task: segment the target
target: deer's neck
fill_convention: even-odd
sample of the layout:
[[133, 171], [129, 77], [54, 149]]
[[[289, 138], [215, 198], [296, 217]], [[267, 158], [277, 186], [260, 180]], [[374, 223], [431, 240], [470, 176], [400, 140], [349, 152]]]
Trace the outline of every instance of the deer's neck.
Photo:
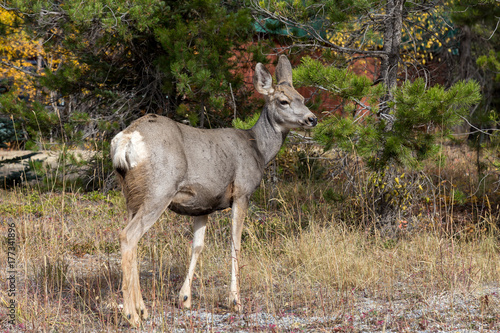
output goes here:
[[265, 106], [256, 124], [249, 130], [253, 132], [257, 144], [257, 148], [264, 159], [266, 166], [277, 155], [288, 133], [288, 130], [282, 130], [281, 128], [272, 118], [266, 106]]

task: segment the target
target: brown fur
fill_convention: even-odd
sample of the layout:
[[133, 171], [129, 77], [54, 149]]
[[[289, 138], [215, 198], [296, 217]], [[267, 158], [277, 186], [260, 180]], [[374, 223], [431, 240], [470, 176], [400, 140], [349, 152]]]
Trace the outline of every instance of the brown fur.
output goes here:
[[116, 174], [122, 188], [123, 195], [124, 195], [129, 212], [133, 217], [142, 205], [147, 194], [147, 185], [149, 177], [149, 173], [148, 166], [144, 163], [143, 163], [130, 170], [126, 171], [116, 171]]

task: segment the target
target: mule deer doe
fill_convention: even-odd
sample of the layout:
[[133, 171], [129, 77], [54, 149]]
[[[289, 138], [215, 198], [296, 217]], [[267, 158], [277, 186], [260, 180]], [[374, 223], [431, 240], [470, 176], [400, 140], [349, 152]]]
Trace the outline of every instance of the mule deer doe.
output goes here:
[[141, 237], [155, 222], [166, 208], [180, 214], [194, 216], [192, 255], [186, 279], [180, 291], [179, 302], [182, 307], [191, 308], [191, 285], [197, 260], [204, 246], [204, 236], [209, 213], [232, 206], [232, 237], [231, 241], [232, 271], [229, 302], [234, 311], [241, 311], [239, 287], [239, 259], [242, 229], [251, 194], [260, 184], [265, 166], [276, 156], [289, 130], [296, 127], [311, 128], [317, 124], [317, 118], [304, 104], [304, 98], [292, 87], [292, 67], [286, 56], [281, 55], [276, 70], [277, 85], [273, 85], [272, 76], [261, 63], [257, 63], [253, 79], [255, 89], [265, 97], [266, 103], [255, 126], [247, 131], [229, 128], [207, 130], [190, 127], [158, 115], [147, 115], [137, 120], [113, 138], [111, 145], [111, 157], [126, 200], [129, 222], [120, 235], [122, 257], [124, 312], [132, 325], [137, 325], [141, 319], [147, 318], [147, 311], [142, 298], [137, 263], [137, 244]]

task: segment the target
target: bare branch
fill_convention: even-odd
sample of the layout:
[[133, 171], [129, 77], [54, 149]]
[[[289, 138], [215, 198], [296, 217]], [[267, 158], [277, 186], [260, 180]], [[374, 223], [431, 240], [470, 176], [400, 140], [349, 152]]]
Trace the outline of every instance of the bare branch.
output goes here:
[[465, 117], [461, 116], [460, 116], [469, 126], [475, 130], [474, 132], [470, 132], [466, 134], [470, 134], [477, 133], [479, 132], [486, 135], [491, 135], [491, 134], [487, 132], [488, 131], [500, 131], [500, 129], [491, 128], [486, 131], [479, 128], [468, 121]]
[[7, 11], [18, 11], [18, 8], [10, 7], [6, 6], [5, 2], [1, 2], [3, 3], [0, 3], [0, 8], [1, 8]]
[[489, 38], [485, 39], [486, 40], [490, 40], [493, 36], [497, 30], [499, 26], [500, 22], [500, 18], [496, 18], [498, 19], [497, 22], [495, 29], [494, 29]]

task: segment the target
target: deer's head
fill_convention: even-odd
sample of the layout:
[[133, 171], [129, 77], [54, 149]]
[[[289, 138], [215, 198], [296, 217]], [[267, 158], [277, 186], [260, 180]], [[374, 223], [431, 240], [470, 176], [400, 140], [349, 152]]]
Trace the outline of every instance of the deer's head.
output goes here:
[[313, 128], [317, 123], [317, 117], [304, 105], [304, 97], [295, 90], [292, 83], [292, 67], [287, 57], [281, 54], [276, 69], [276, 86], [273, 82], [272, 77], [268, 70], [261, 63], [257, 63], [254, 75], [254, 85], [257, 91], [265, 96], [269, 115], [274, 123], [283, 130], [287, 130], [298, 127], [305, 128]]

